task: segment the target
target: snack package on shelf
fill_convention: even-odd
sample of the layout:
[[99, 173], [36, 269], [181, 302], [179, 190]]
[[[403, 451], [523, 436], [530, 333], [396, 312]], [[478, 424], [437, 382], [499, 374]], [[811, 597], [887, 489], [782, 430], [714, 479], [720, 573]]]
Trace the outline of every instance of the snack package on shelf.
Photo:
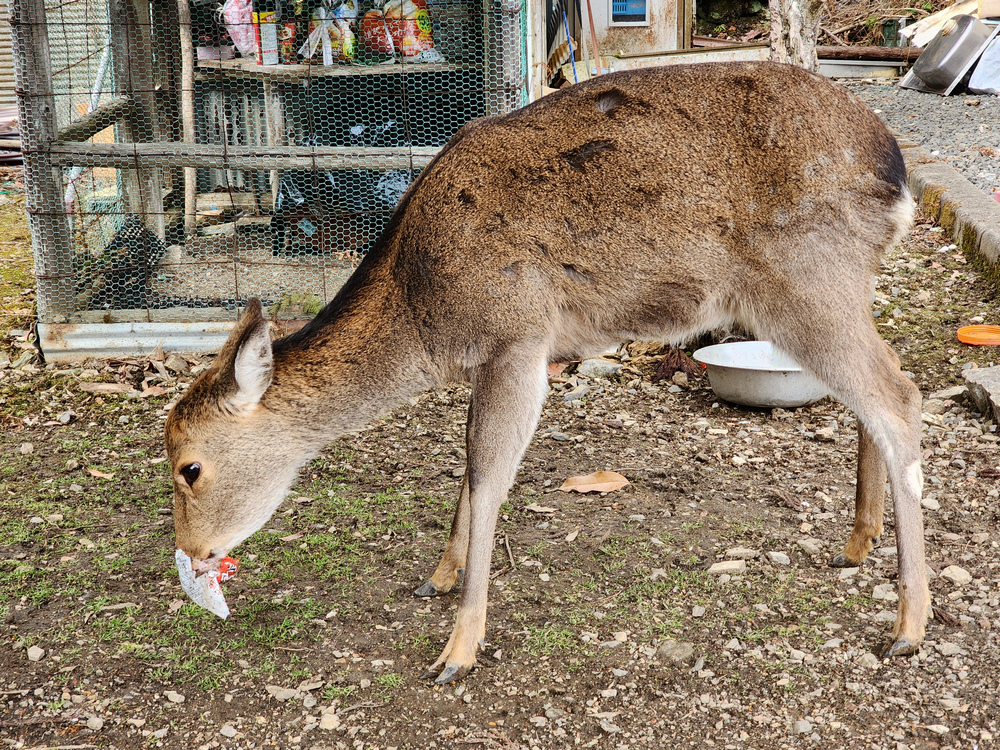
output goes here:
[[277, 29], [277, 14], [274, 0], [254, 0], [253, 12], [252, 16], [255, 34], [256, 50], [256, 60], [259, 65], [277, 65], [279, 61]]
[[356, 38], [351, 26], [351, 21], [357, 14], [353, 0], [348, 3], [343, 3], [334, 9], [325, 4], [320, 5], [313, 13], [309, 26], [309, 34], [299, 50], [299, 55], [305, 60], [311, 60], [320, 52], [323, 65], [329, 66], [337, 62], [352, 62], [356, 55]]
[[368, 51], [377, 54], [390, 54], [399, 53], [404, 57], [427, 62], [444, 61], [443, 57], [434, 49], [432, 21], [425, 0], [389, 0], [381, 8], [370, 11], [363, 17], [360, 31], [363, 44]]
[[255, 27], [253, 17], [252, 0], [226, 0], [221, 9], [222, 19], [226, 29], [242, 57], [251, 58], [255, 56], [256, 52]]

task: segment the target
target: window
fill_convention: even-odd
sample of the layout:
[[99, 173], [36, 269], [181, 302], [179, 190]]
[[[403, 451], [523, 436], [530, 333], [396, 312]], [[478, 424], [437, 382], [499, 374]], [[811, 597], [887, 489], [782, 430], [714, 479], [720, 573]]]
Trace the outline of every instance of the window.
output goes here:
[[611, 26], [649, 26], [649, 0], [610, 0], [611, 12]]

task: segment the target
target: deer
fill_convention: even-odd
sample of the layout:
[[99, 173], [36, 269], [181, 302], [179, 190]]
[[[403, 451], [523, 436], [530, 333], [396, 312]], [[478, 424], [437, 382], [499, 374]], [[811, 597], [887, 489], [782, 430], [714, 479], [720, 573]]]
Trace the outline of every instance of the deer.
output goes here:
[[831, 566], [859, 566], [881, 537], [887, 480], [894, 505], [898, 564], [898, 611], [885, 656], [912, 654], [922, 640], [930, 610], [923, 541], [920, 394], [874, 326], [869, 290], [882, 255], [907, 233], [915, 212], [898, 143], [874, 113], [842, 87], [794, 66], [756, 62], [678, 65], [612, 73], [564, 88], [513, 112], [468, 123], [448, 142], [406, 191], [377, 241], [330, 303], [299, 331], [272, 342], [260, 302], [250, 300], [214, 362], [177, 401], [164, 425], [172, 473], [176, 546], [199, 574], [216, 572], [220, 560], [271, 518], [303, 466], [327, 445], [429, 389], [463, 380], [471, 386], [466, 433], [467, 465], [443, 557], [416, 596], [445, 595], [464, 573], [454, 626], [445, 646], [424, 677], [444, 684], [467, 676], [485, 644], [488, 584], [497, 518], [538, 422], [548, 390], [547, 363], [595, 355], [625, 340], [656, 340], [679, 345], [706, 331], [739, 325], [790, 354], [857, 417], [858, 457], [854, 528]]

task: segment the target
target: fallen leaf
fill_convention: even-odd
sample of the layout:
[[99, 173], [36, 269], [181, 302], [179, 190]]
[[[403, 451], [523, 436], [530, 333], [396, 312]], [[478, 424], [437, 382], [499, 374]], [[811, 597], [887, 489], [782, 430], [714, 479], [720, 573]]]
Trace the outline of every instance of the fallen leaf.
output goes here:
[[561, 376], [567, 365], [563, 363], [554, 362], [547, 365], [547, 374], [549, 378], [557, 377]]
[[531, 512], [544, 514], [551, 513], [555, 513], [558, 509], [554, 507], [544, 506], [540, 506], [535, 503], [531, 503], [533, 504], [528, 505], [525, 509]]
[[610, 471], [600, 471], [587, 475], [567, 478], [559, 490], [565, 492], [575, 491], [580, 493], [595, 492], [605, 493], [618, 490], [630, 484], [629, 480], [619, 473]]
[[572, 532], [565, 537], [565, 542], [573, 542], [578, 536], [580, 532], [577, 530]]
[[295, 533], [290, 535], [286, 536], [280, 538], [281, 541], [286, 542], [291, 542], [300, 539], [305, 535], [302, 533]]
[[78, 385], [82, 391], [90, 393], [105, 394], [119, 394], [130, 393], [134, 390], [131, 385], [121, 383], [87, 382], [83, 382]]
[[139, 395], [140, 398], [146, 398], [154, 396], [158, 396], [167, 393], [166, 389], [160, 386], [151, 386], [142, 391]]
[[103, 479], [113, 479], [115, 473], [105, 473], [93, 468], [90, 468], [86, 471], [92, 476]]
[[180, 599], [174, 599], [168, 604], [168, 609], [171, 614], [175, 613], [181, 609], [184, 604], [184, 600]]

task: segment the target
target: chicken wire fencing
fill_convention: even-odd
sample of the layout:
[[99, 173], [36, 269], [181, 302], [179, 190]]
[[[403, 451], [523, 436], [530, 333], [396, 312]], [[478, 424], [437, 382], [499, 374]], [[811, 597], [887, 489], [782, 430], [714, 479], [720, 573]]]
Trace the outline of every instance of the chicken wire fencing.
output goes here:
[[313, 313], [334, 295], [361, 257], [372, 247], [404, 190], [459, 128], [474, 118], [511, 111], [527, 102], [526, 10], [521, 0], [10, 0], [28, 209], [36, 267], [39, 322], [45, 324], [231, 321], [249, 297], [259, 297], [277, 316], [294, 317]]

